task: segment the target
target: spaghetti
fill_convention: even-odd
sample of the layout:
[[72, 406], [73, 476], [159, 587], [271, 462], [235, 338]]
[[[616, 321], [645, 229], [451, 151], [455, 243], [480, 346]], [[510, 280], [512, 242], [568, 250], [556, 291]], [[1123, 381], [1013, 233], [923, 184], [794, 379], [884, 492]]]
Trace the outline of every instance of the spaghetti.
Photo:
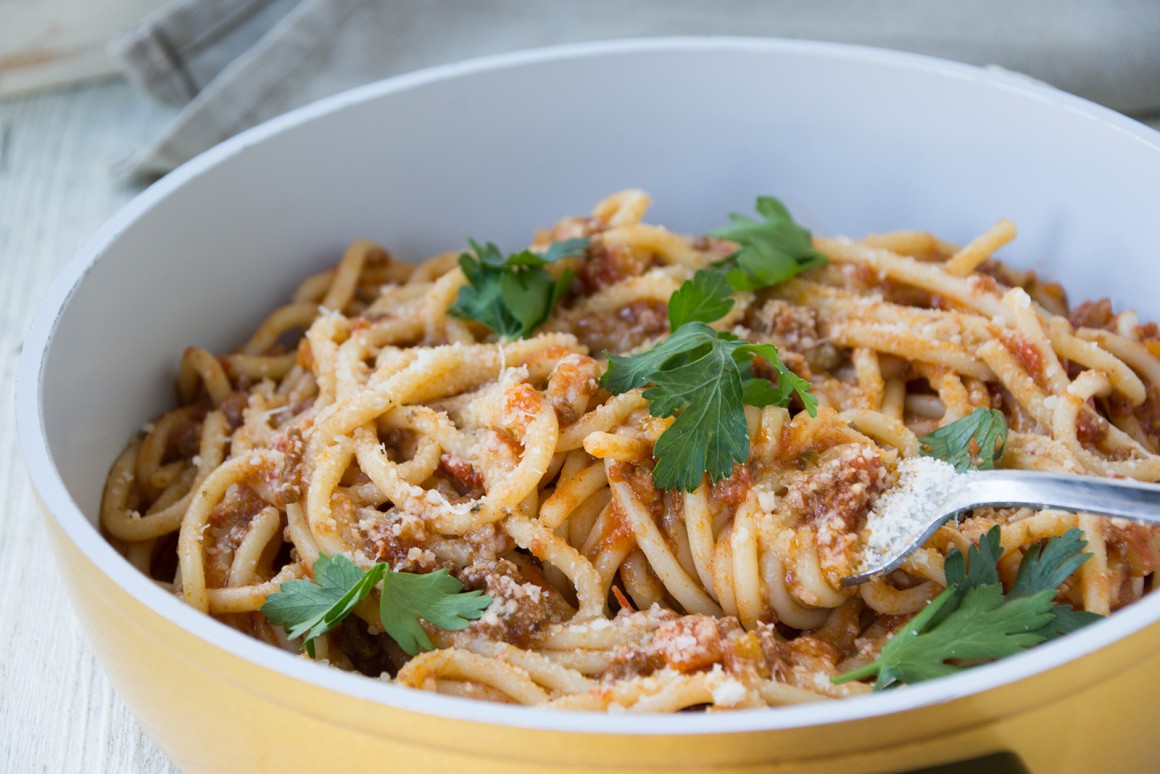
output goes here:
[[285, 581], [308, 577], [319, 554], [342, 554], [363, 568], [387, 561], [394, 569], [422, 573], [442, 568], [494, 600], [481, 619], [460, 632], [426, 627], [437, 649], [411, 658], [383, 633], [371, 598], [316, 644], [317, 656], [336, 666], [451, 695], [572, 709], [665, 712], [694, 707], [736, 708], [788, 705], [869, 691], [863, 683], [832, 684], [829, 678], [872, 661], [892, 631], [945, 588], [944, 558], [1001, 523], [1004, 579], [1010, 584], [1026, 548], [1078, 526], [1094, 556], [1060, 589], [1060, 600], [1105, 615], [1149, 591], [1160, 556], [1160, 531], [1088, 514], [987, 508], [941, 529], [894, 574], [848, 589], [838, 582], [850, 571], [867, 513], [902, 459], [919, 455], [919, 437], [983, 407], [1002, 410], [1010, 428], [1003, 466], [1160, 481], [1160, 332], [1101, 301], [1069, 310], [1061, 288], [991, 258], [1015, 233], [1006, 220], [961, 249], [918, 231], [813, 241], [830, 263], [770, 289], [737, 293], [734, 308], [713, 327], [774, 345], [820, 401], [817, 416], [781, 407], [747, 408], [751, 456], [728, 477], [688, 492], [658, 491], [651, 479], [653, 445], [672, 420], [652, 418], [639, 388], [614, 397], [601, 389], [602, 353], [641, 351], [667, 332], [666, 300], [693, 272], [731, 254], [731, 242], [687, 237], [642, 222], [649, 197], [629, 189], [601, 201], [590, 216], [569, 218], [538, 234], [533, 246], [590, 236], [587, 254], [551, 266], [578, 276], [538, 335], [499, 343], [480, 325], [447, 314], [466, 280], [451, 252], [412, 267], [367, 240], [350, 245], [336, 268], [311, 277], [236, 352], [220, 357], [193, 347], [182, 356], [176, 385], [182, 405], [147, 425], [113, 463], [103, 498], [100, 523], [132, 563], [200, 610], [269, 643], [298, 650], [257, 611]]

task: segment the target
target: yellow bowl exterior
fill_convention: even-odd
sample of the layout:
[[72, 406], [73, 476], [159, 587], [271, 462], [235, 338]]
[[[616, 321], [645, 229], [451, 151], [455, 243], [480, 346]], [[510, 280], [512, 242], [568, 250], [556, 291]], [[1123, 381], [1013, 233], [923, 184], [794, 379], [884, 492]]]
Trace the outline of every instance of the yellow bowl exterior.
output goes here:
[[101, 571], [45, 510], [48, 532], [75, 609], [114, 685], [154, 741], [185, 772], [329, 770], [340, 764], [346, 770], [410, 772], [455, 771], [521, 773], [546, 771], [862, 772], [907, 770], [999, 752], [1014, 752], [1033, 772], [1148, 771], [1160, 764], [1151, 711], [1155, 685], [1160, 684], [1160, 624], [1066, 665], [990, 691], [910, 711], [822, 726], [748, 733], [684, 736], [639, 736], [555, 732], [448, 719], [405, 710], [313, 685], [262, 667], [192, 635], [134, 598]]

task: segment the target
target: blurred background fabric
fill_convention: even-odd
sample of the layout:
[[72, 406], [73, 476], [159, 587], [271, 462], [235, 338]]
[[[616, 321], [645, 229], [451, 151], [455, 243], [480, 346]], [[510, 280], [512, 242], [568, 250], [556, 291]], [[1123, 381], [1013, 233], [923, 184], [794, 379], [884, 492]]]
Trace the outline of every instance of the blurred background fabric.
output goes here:
[[1156, 0], [874, 0], [716, 0], [272, 0], [175, 0], [111, 44], [130, 79], [157, 100], [184, 108], [160, 136], [120, 165], [122, 175], [160, 175], [235, 133], [286, 111], [360, 84], [429, 66], [489, 54], [570, 42], [661, 35], [746, 35], [828, 40], [903, 50], [1016, 71], [1142, 119], [1160, 119], [1160, 3]]

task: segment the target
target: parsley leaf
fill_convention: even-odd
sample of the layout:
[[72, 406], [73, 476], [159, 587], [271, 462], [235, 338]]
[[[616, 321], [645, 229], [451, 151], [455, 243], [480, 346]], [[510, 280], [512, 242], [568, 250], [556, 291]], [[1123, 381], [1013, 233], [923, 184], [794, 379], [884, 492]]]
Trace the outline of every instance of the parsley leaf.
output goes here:
[[460, 593], [463, 585], [444, 570], [423, 574], [395, 572], [385, 563], [379, 563], [365, 572], [343, 555], [320, 555], [313, 568], [315, 581], [293, 580], [282, 584], [279, 591], [270, 595], [260, 610], [272, 624], [284, 627], [291, 638], [305, 636], [303, 646], [312, 658], [315, 654], [313, 640], [337, 627], [381, 581], [383, 589], [380, 605], [380, 615], [385, 630], [410, 655], [433, 647], [417, 618], [423, 618], [439, 628], [450, 630], [462, 629], [481, 616], [492, 600], [478, 591]]
[[[956, 549], [949, 551], [944, 566], [947, 585], [955, 585], [965, 590], [979, 586], [1001, 583], [997, 565], [1002, 555], [1001, 532], [998, 525], [986, 533], [979, 541], [978, 545], [969, 546], [966, 558], [970, 563], [964, 566], [964, 555]], [[1059, 585], [1062, 579], [1051, 588]]]
[[545, 322], [559, 299], [571, 284], [576, 272], [568, 270], [555, 279], [542, 267], [565, 258], [582, 256], [588, 245], [588, 238], [578, 238], [552, 244], [542, 255], [526, 249], [505, 257], [496, 245], [489, 242], [482, 246], [469, 239], [473, 252], [464, 252], [458, 258], [459, 265], [468, 281], [459, 291], [457, 299], [447, 312], [452, 316], [476, 321], [488, 327], [504, 339], [513, 339], [528, 335]]
[[444, 568], [429, 574], [417, 574], [402, 572], [391, 572], [384, 578], [380, 607], [380, 615], [385, 629], [404, 651], [413, 656], [421, 650], [432, 650], [433, 645], [418, 619], [422, 618], [442, 629], [456, 631], [466, 628], [474, 620], [479, 619], [492, 600], [478, 590], [462, 593], [463, 585]]
[[[517, 337], [522, 327], [520, 322], [508, 309], [503, 300], [502, 279], [505, 273], [500, 266], [491, 265], [485, 256], [487, 252], [473, 243], [476, 254], [475, 258], [467, 253], [461, 254], [458, 260], [460, 267], [468, 281], [467, 285], [460, 288], [455, 302], [448, 310], [448, 314], [455, 317], [474, 320], [486, 326], [503, 338], [508, 339]], [[489, 244], [489, 249], [496, 246]]]
[[1102, 616], [1091, 612], [1075, 610], [1071, 605], [1057, 604], [1052, 610], [1053, 617], [1052, 621], [1037, 632], [1047, 640], [1058, 638], [1099, 620]]
[[[658, 486], [665, 489], [680, 488], [690, 492], [699, 485], [706, 470], [715, 481], [731, 474], [735, 461], [745, 462], [749, 451], [748, 428], [743, 408], [741, 381], [737, 366], [728, 347], [714, 336], [712, 345], [691, 362], [669, 368], [663, 366], [651, 374], [652, 387], [642, 394], [650, 403], [650, 415], [662, 417], [677, 416], [676, 421], [660, 435], [653, 449], [657, 462], [653, 474]], [[705, 325], [692, 322], [680, 330]]]
[[675, 330], [685, 323], [696, 321], [710, 323], [723, 317], [733, 306], [733, 290], [752, 290], [778, 284], [803, 271], [827, 263], [826, 256], [813, 248], [810, 233], [795, 222], [783, 203], [771, 196], [758, 197], [756, 209], [766, 219], [760, 222], [738, 214], [730, 215], [733, 225], [714, 230], [709, 234], [738, 243], [739, 249], [713, 268], [699, 270], [672, 295], [669, 301], [670, 330]]
[[963, 472], [972, 467], [984, 470], [991, 470], [1002, 456], [1006, 443], [1008, 430], [1005, 418], [1000, 410], [979, 408], [964, 417], [920, 438], [920, 450], [923, 456], [937, 457], [953, 465], [957, 471]]
[[1044, 590], [1055, 590], [1091, 557], [1091, 553], [1081, 553], [1086, 546], [1081, 529], [1072, 528], [1060, 536], [1053, 538], [1044, 547], [1037, 543], [1026, 550], [1010, 594], [1014, 596], [1025, 596], [1034, 594]]
[[[604, 388], [615, 394], [652, 384], [643, 394], [648, 401], [651, 416], [678, 418], [657, 440], [653, 453], [657, 460], [653, 475], [658, 488], [691, 491], [699, 486], [706, 471], [715, 482], [731, 474], [735, 462], [744, 462], [749, 456], [749, 436], [743, 408], [748, 394], [752, 405], [787, 405], [792, 394], [799, 394], [811, 415], [816, 415], [816, 399], [808, 393], [809, 383], [793, 374], [778, 358], [777, 349], [773, 344], [752, 344], [714, 330], [701, 320], [685, 321], [668, 338], [644, 353], [628, 356], [609, 355], [609, 368], [600, 379]], [[779, 373], [777, 387], [752, 375], [752, 360], [759, 355], [769, 361]], [[689, 308], [706, 308], [698, 302]]]
[[668, 313], [670, 324], [670, 330], [675, 331], [686, 323], [696, 321], [710, 323], [722, 318], [731, 310], [734, 304], [733, 289], [722, 271], [711, 269], [702, 269], [697, 271], [692, 279], [685, 282], [671, 295], [668, 304]]
[[366, 573], [341, 554], [331, 557], [320, 555], [313, 568], [314, 580], [291, 580], [281, 585], [280, 591], [270, 595], [260, 610], [271, 623], [286, 628], [289, 637], [294, 638], [305, 635], [304, 645], [313, 658], [313, 639], [335, 628], [374, 587], [382, 575], [381, 564]]
[[959, 667], [946, 662], [951, 659], [990, 660], [1012, 655], [1044, 641], [1035, 631], [1051, 621], [1052, 594], [1048, 592], [1009, 601], [1004, 599], [1001, 585], [992, 584], [969, 589], [960, 596], [958, 587], [951, 586], [922, 612], [937, 615], [943, 606], [958, 603], [956, 608], [931, 628], [917, 617], [901, 630], [883, 647], [875, 690], [881, 690], [896, 683], [911, 684], [958, 671]]
[[[1015, 581], [1009, 596], [1030, 596], [1048, 589], [1053, 592], [1093, 555], [1082, 551], [1086, 546], [1081, 529], [1073, 528], [1058, 537], [1054, 538], [1041, 548], [1040, 544], [1033, 545], [1026, 550]], [[1039, 632], [1049, 640], [1073, 631], [1097, 620], [1100, 616], [1091, 612], [1074, 610], [1070, 605], [1056, 605], [1053, 610], [1053, 620]]]
[[831, 679], [835, 684], [876, 676], [875, 691], [951, 674], [971, 665], [948, 663], [952, 660], [974, 662], [992, 660], [1008, 656], [1091, 623], [1100, 616], [1053, 603], [1058, 587], [1091, 556], [1081, 552], [1085, 546], [1080, 529], [1073, 529], [1048, 541], [1045, 547], [1034, 546], [1025, 551], [1016, 581], [1005, 595], [996, 566], [1002, 553], [1000, 528], [996, 525], [968, 553], [968, 563], [957, 549], [949, 551], [945, 564], [948, 587], [916, 616], [894, 633], [874, 662]]
[[619, 394], [648, 384], [653, 373], [663, 368], [665, 364], [681, 355], [711, 346], [717, 337], [716, 332], [703, 323], [690, 323], [679, 328], [669, 335], [666, 339], [645, 352], [628, 356], [608, 354], [609, 367], [601, 379], [602, 385], [612, 393]]
[[738, 290], [753, 290], [778, 284], [810, 269], [825, 265], [828, 261], [824, 254], [813, 248], [811, 233], [795, 222], [785, 205], [779, 200], [770, 196], [759, 196], [756, 203], [756, 211], [765, 219], [760, 221], [738, 214], [731, 214], [732, 225], [710, 231], [709, 235], [735, 242], [739, 245], [738, 251], [724, 260], [720, 265], [727, 271], [728, 281]]
[[[809, 416], [816, 416], [817, 398], [809, 392], [810, 383], [793, 372], [780, 360], [776, 346], [768, 343], [744, 343], [737, 347], [735, 357], [744, 370], [743, 393], [743, 403], [761, 408], [768, 405], [786, 406], [793, 394], [798, 394]], [[751, 376], [751, 369], [754, 356], [760, 356], [774, 367], [778, 375], [777, 385], [773, 385], [770, 381]]]

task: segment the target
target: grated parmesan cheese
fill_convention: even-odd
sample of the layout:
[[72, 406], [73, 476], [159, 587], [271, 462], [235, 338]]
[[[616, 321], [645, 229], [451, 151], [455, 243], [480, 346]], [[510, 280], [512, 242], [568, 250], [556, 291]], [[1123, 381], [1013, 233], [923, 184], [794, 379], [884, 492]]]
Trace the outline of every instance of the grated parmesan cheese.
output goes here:
[[898, 466], [899, 478], [897, 484], [880, 497], [868, 517], [866, 525], [867, 535], [863, 551], [862, 565], [865, 570], [878, 567], [902, 551], [921, 535], [934, 516], [945, 510], [944, 505], [963, 490], [973, 474], [956, 472], [955, 468], [946, 462], [929, 456], [903, 460]]
[[736, 679], [729, 678], [722, 681], [712, 688], [712, 695], [714, 703], [719, 706], [728, 707], [735, 706], [745, 699], [746, 693], [745, 687]]
[[755, 486], [758, 503], [763, 512], [767, 513], [771, 513], [776, 509], [777, 503], [777, 497], [775, 493], [764, 488], [758, 489]]

